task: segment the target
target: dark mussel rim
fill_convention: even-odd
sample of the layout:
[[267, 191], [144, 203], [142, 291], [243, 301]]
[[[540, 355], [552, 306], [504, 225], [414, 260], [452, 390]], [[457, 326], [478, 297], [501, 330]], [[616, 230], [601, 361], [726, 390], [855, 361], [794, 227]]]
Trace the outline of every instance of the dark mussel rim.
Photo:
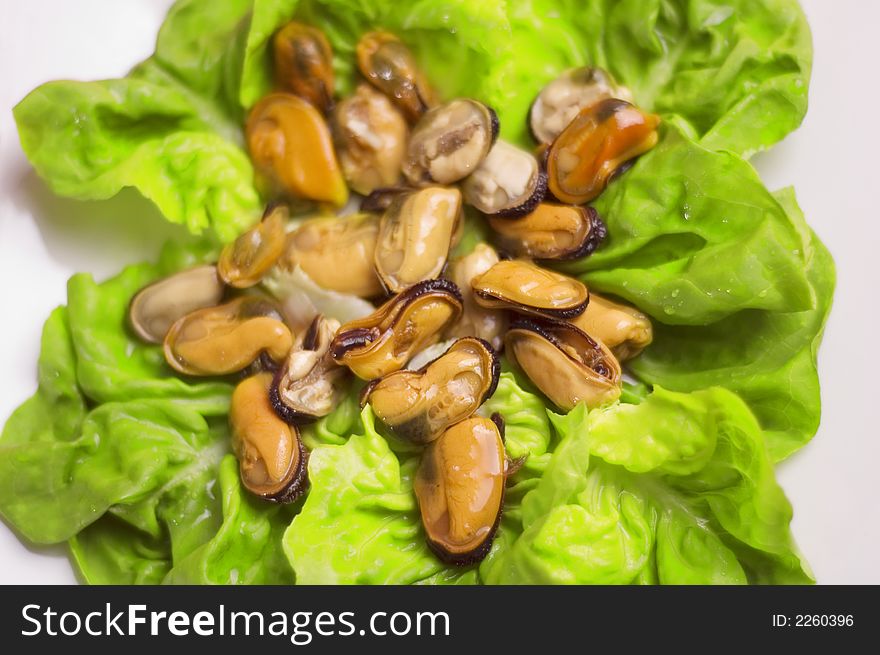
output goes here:
[[[498, 309], [509, 309], [514, 316], [521, 314], [539, 317], [549, 321], [554, 321], [567, 320], [576, 318], [584, 313], [589, 303], [589, 289], [586, 300], [582, 303], [573, 307], [565, 309], [542, 308], [538, 307], [522, 305], [499, 297], [494, 294], [480, 290], [474, 289], [472, 294], [486, 300], [492, 300], [504, 303], [509, 306], [495, 308]], [[526, 307], [528, 309], [517, 309]], [[507, 259], [512, 259], [512, 257], [507, 257]]]
[[[278, 417], [291, 426], [301, 426], [317, 420], [318, 416], [295, 410], [288, 406], [281, 397], [280, 392], [281, 383], [289, 368], [287, 360], [282, 364], [266, 370], [275, 373], [269, 391], [269, 397], [270, 403]], [[303, 338], [302, 350], [312, 351], [316, 350], [320, 324], [324, 317], [319, 313], [313, 320]]]
[[487, 105], [483, 105], [488, 111], [490, 119], [490, 148], [495, 144], [500, 134], [500, 121], [497, 112], [491, 107]]
[[[402, 303], [401, 309], [418, 298], [426, 294], [438, 292], [449, 294], [462, 306], [463, 298], [461, 291], [455, 283], [445, 278], [436, 278], [419, 282], [408, 287], [388, 301], [397, 304]], [[372, 327], [359, 327], [343, 331], [339, 331], [330, 344], [330, 350], [332, 357], [336, 360], [342, 359], [349, 350], [368, 346], [383, 335], [377, 326]]]
[[362, 199], [360, 205], [360, 210], [363, 212], [380, 214], [385, 212], [390, 206], [396, 198], [403, 194], [413, 191], [414, 189], [402, 186], [396, 186], [394, 187], [384, 187], [376, 189]]
[[[295, 501], [309, 488], [308, 465], [309, 453], [302, 442], [298, 429], [294, 428], [297, 446], [299, 454], [299, 462], [290, 482], [277, 492], [269, 494], [256, 494], [265, 500], [281, 504], [287, 504]], [[243, 481], [246, 476], [240, 474]]]
[[[490, 551], [499, 527], [503, 513], [506, 495], [506, 484], [503, 483], [499, 508], [494, 523], [485, 538], [477, 547], [470, 551], [462, 553], [449, 553], [442, 544], [433, 540], [426, 534], [426, 542], [430, 550], [444, 563], [455, 566], [462, 567], [477, 563], [483, 560]], [[504, 441], [502, 432], [502, 443]]]
[[260, 220], [261, 222], [266, 220], [276, 209], [285, 209], [289, 211], [289, 203], [285, 200], [276, 198], [267, 202]]
[[292, 426], [302, 426], [317, 420], [317, 416], [295, 410], [285, 403], [280, 394], [280, 385], [288, 369], [286, 365], [279, 367], [274, 376], [269, 391], [269, 401], [277, 416], [286, 423]]
[[[418, 374], [424, 374], [427, 368], [449, 353], [456, 345], [465, 340], [478, 342], [489, 354], [491, 361], [491, 367], [489, 372], [491, 380], [489, 385], [479, 401], [479, 406], [493, 396], [499, 383], [501, 370], [500, 358], [497, 351], [492, 347], [490, 343], [479, 337], [469, 336], [457, 339], [444, 352], [415, 371], [407, 371]], [[380, 377], [372, 380], [363, 387], [359, 395], [359, 404], [362, 410], [369, 401], [369, 397], [372, 391], [385, 377]], [[396, 371], [387, 375], [395, 375]]]
[[500, 434], [503, 443], [505, 440], [505, 430], [506, 426], [505, 421], [502, 415], [498, 412], [494, 412], [491, 416], [490, 419], [496, 426]]
[[503, 209], [499, 211], [488, 215], [494, 218], [513, 219], [517, 219], [525, 216], [533, 211], [545, 198], [548, 192], [548, 178], [546, 172], [539, 162], [539, 171], [534, 190], [526, 201], [514, 207]]
[[316, 350], [320, 326], [323, 320], [323, 315], [318, 314], [311, 322], [307, 331], [303, 338], [302, 350], [307, 350], [312, 351]]
[[597, 211], [591, 207], [580, 207], [590, 214], [590, 228], [587, 238], [575, 249], [552, 258], [545, 258], [537, 259], [538, 262], [547, 263], [567, 261], [581, 259], [591, 255], [598, 247], [602, 245], [607, 237], [608, 232], [606, 223], [600, 217]]
[[[584, 340], [591, 351], [598, 354], [603, 362], [605, 357], [598, 342], [585, 332], [571, 323], [550, 319], [538, 319], [519, 317], [512, 320], [508, 332], [515, 330], [524, 330], [536, 333], [551, 343], [567, 357], [571, 357], [563, 349], [563, 343], [553, 331], [567, 331]], [[607, 378], [609, 371], [603, 364], [601, 370], [597, 370], [593, 365], [588, 365], [594, 372]]]

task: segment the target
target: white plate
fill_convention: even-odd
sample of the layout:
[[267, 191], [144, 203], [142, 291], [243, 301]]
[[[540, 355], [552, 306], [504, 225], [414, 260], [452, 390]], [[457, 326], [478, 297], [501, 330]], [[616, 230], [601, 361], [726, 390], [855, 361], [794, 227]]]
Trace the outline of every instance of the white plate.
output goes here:
[[[803, 0], [813, 29], [816, 55], [809, 112], [803, 127], [771, 152], [757, 157], [755, 163], [771, 189], [793, 184], [809, 221], [834, 254], [838, 269], [838, 288], [820, 359], [823, 400], [823, 423], [814, 441], [779, 469], [780, 480], [795, 507], [794, 533], [821, 583], [880, 583], [880, 503], [877, 480], [880, 476], [880, 433], [877, 416], [880, 405], [876, 375], [880, 357], [880, 313], [877, 308], [880, 259], [879, 181], [878, 176], [880, 92], [878, 86], [880, 2], [864, 0]], [[33, 173], [22, 153], [9, 109], [35, 85], [56, 78], [93, 79], [122, 76], [130, 66], [149, 55], [169, 0], [30, 0], [26, 3], [3, 0], [0, 10], [0, 281], [0, 423], [33, 392], [41, 326], [53, 307], [65, 302], [65, 280], [76, 271], [89, 271], [102, 280], [125, 265], [154, 257], [161, 243], [175, 232], [133, 191], [106, 202], [78, 202], [55, 197]], [[0, 583], [67, 583], [75, 580], [63, 548], [28, 549], [0, 523]]]

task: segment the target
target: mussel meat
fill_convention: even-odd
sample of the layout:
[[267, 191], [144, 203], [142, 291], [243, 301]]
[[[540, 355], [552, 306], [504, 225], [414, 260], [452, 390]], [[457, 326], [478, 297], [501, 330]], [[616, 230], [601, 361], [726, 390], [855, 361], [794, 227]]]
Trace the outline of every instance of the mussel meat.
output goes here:
[[507, 317], [503, 311], [481, 307], [477, 304], [471, 291], [471, 284], [474, 278], [484, 273], [499, 262], [498, 254], [492, 247], [484, 243], [478, 243], [471, 253], [451, 261], [446, 274], [463, 292], [463, 312], [460, 320], [451, 325], [444, 336], [448, 338], [475, 336], [488, 342], [496, 351], [500, 350], [503, 344], [502, 336], [507, 324]]
[[506, 460], [502, 433], [497, 423], [487, 418], [473, 417], [452, 426], [425, 449], [413, 484], [429, 546], [438, 557], [447, 563], [463, 565], [481, 561], [489, 551], [500, 519], [503, 504], [506, 474]]
[[292, 425], [301, 425], [327, 415], [335, 408], [345, 390], [347, 369], [336, 364], [329, 352], [329, 347], [339, 327], [338, 321], [317, 315], [306, 332], [298, 338], [282, 366], [278, 369], [269, 392], [271, 404], [280, 418]]
[[546, 85], [537, 96], [531, 107], [529, 114], [529, 125], [533, 136], [538, 143], [550, 145], [572, 121], [580, 111], [600, 101], [611, 98], [616, 98], [632, 102], [632, 96], [628, 89], [617, 84], [609, 73], [599, 68], [583, 67], [568, 70]]
[[386, 289], [392, 292], [397, 292], [415, 283], [439, 276], [445, 265], [454, 235], [461, 219], [462, 200], [460, 191], [453, 187], [438, 187], [434, 186], [396, 196], [381, 218], [377, 246], [375, 250], [375, 267]]
[[626, 101], [615, 99], [608, 99], [582, 109], [549, 148], [546, 161], [549, 191], [562, 202], [574, 204], [584, 204], [598, 197], [614, 174], [631, 160], [653, 148], [658, 141], [657, 128], [660, 122], [659, 116], [645, 113]]
[[487, 156], [478, 167], [462, 184], [462, 190], [465, 202], [486, 215], [508, 218], [515, 218], [529, 213], [546, 195], [546, 175], [541, 168], [535, 156], [502, 140], [497, 140]]
[[167, 363], [178, 372], [189, 375], [208, 376], [230, 374], [244, 369], [265, 352], [272, 361], [279, 362], [288, 354], [293, 342], [291, 332], [282, 321], [282, 317], [272, 302], [257, 296], [243, 296], [223, 305], [197, 310], [182, 317], [172, 325], [164, 340], [164, 353]]
[[573, 318], [583, 313], [589, 301], [589, 292], [586, 286], [578, 280], [538, 266], [525, 260], [502, 260], [481, 275], [473, 279], [471, 286], [477, 303], [483, 307], [493, 309], [509, 309], [520, 313], [559, 319]]
[[292, 271], [298, 266], [317, 284], [325, 289], [366, 298], [378, 296], [383, 292], [382, 284], [374, 268], [374, 256], [378, 239], [379, 217], [363, 214], [340, 217], [319, 218], [308, 220], [288, 235], [286, 250], [278, 264], [281, 270]]
[[532, 212], [521, 218], [514, 220], [490, 217], [488, 222], [497, 235], [497, 244], [502, 251], [516, 257], [528, 257], [538, 260], [549, 260], [562, 261], [582, 258], [591, 254], [604, 240], [607, 234], [606, 226], [594, 208], [552, 203], [541, 203]]
[[652, 342], [653, 335], [652, 324], [647, 316], [633, 307], [615, 302], [593, 293], [590, 298], [590, 302], [585, 312], [571, 321], [576, 326], [609, 348], [620, 362], [633, 358]]
[[446, 185], [458, 182], [475, 171], [488, 154], [497, 137], [499, 126], [497, 116], [492, 109], [472, 99], [457, 99], [428, 111], [413, 128], [403, 166], [403, 173], [412, 185], [421, 185], [434, 183]]
[[219, 275], [228, 285], [238, 288], [246, 288], [258, 284], [283, 254], [287, 235], [285, 229], [288, 216], [288, 209], [282, 205], [270, 205], [259, 223], [239, 236], [235, 241], [225, 246], [221, 253], [217, 267]]
[[408, 134], [408, 126], [404, 118], [387, 97], [366, 84], [360, 84], [353, 96], [344, 100], [337, 105], [333, 113], [333, 132], [337, 153], [345, 178], [351, 187], [359, 194], [368, 195], [377, 189], [395, 185], [399, 182]]
[[295, 95], [284, 93], [272, 93], [261, 99], [251, 110], [245, 128], [247, 146], [256, 171], [258, 184], [267, 195], [283, 195], [321, 203], [327, 203], [340, 207], [345, 205], [348, 199], [348, 190], [337, 160], [329, 128], [320, 112], [309, 102]]
[[307, 469], [307, 454], [304, 448], [297, 428], [282, 421], [275, 413], [269, 401], [268, 391], [272, 378], [271, 374], [262, 373], [250, 377], [238, 384], [232, 395], [230, 411], [230, 423], [234, 451], [238, 459], [242, 484], [250, 492], [264, 499], [276, 502], [287, 503], [294, 501], [304, 492], [308, 484]]
[[322, 31], [312, 26], [294, 21], [287, 24], [276, 33], [273, 39], [273, 52], [276, 80], [279, 86], [303, 98], [325, 113], [329, 111], [333, 103], [334, 77], [333, 66], [333, 53], [330, 45]]
[[415, 353], [436, 342], [445, 327], [460, 316], [462, 309], [462, 294], [455, 284], [446, 279], [436, 279], [418, 283], [397, 294], [369, 316], [343, 325], [338, 331], [330, 347], [330, 352], [337, 363], [347, 366], [361, 379], [370, 380], [381, 377], [402, 368]]
[[416, 122], [433, 104], [433, 92], [427, 83], [410, 50], [395, 36], [387, 32], [369, 32], [360, 38], [356, 48], [357, 61], [360, 72], [366, 79], [394, 102], [410, 122]]
[[129, 323], [139, 338], [150, 343], [162, 343], [171, 326], [182, 317], [196, 310], [216, 306], [222, 299], [226, 288], [218, 275], [216, 266], [208, 265], [188, 269], [158, 280], [140, 290], [131, 301], [129, 309]]
[[400, 186], [391, 186], [393, 187], [378, 188], [361, 200], [360, 209], [363, 212], [380, 214], [385, 212], [396, 198], [402, 194], [410, 193], [412, 189], [408, 187]]
[[618, 361], [606, 346], [569, 322], [542, 319], [522, 318], [512, 321], [510, 329], [505, 337], [505, 352], [546, 396], [563, 411], [569, 411], [582, 401], [591, 409], [616, 401], [621, 392], [621, 369]]
[[466, 337], [456, 341], [444, 354], [416, 371], [400, 370], [373, 381], [365, 387], [361, 395], [362, 405], [369, 403], [377, 417], [399, 438], [409, 443], [424, 444], [435, 440], [450, 426], [469, 417], [494, 393], [500, 374], [500, 364], [494, 349], [485, 341], [472, 337]]

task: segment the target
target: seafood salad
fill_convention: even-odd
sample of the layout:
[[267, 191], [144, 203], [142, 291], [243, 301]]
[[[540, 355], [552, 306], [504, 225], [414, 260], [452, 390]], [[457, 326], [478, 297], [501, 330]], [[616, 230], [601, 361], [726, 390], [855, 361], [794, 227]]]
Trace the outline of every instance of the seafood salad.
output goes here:
[[[14, 110], [23, 150], [54, 192], [99, 199], [132, 185], [191, 236], [167, 244], [157, 263], [136, 265], [100, 284], [84, 274], [70, 279], [68, 304], [52, 313], [43, 331], [39, 390], [11, 416], [0, 438], [0, 514], [26, 541], [67, 544], [77, 573], [87, 583], [652, 584], [810, 583], [813, 577], [790, 532], [791, 507], [775, 478], [774, 466], [809, 441], [818, 427], [820, 406], [815, 354], [834, 291], [834, 262], [803, 219], [792, 190], [769, 192], [746, 159], [794, 130], [804, 115], [811, 59], [808, 26], [795, 0], [724, 1], [725, 13], [706, 0], [672, 0], [636, 19], [626, 2], [446, 3], [395, 6], [378, 0], [237, 0], [221, 10], [206, 0], [177, 0], [163, 26], [155, 54], [118, 81], [48, 83], [31, 92]], [[760, 53], [743, 62], [732, 55], [737, 48]], [[682, 48], [675, 54], [654, 45], [675, 40]]]

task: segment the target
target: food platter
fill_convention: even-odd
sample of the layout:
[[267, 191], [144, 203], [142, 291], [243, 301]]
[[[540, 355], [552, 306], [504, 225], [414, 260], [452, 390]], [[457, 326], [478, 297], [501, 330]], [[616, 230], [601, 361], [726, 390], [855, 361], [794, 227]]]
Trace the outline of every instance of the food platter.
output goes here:
[[[855, 342], [868, 343], [853, 337], [851, 329], [860, 330], [878, 310], [858, 304], [859, 285], [869, 286], [868, 280], [847, 280], [844, 273], [858, 269], [851, 262], [870, 260], [867, 245], [878, 228], [871, 222], [856, 238], [855, 231], [845, 229], [867, 207], [867, 184], [857, 185], [870, 165], [858, 166], [865, 143], [851, 153], [834, 150], [840, 142], [857, 143], [859, 138], [829, 140], [827, 134], [858, 127], [856, 119], [840, 125], [839, 105], [830, 102], [841, 82], [834, 72], [846, 66], [845, 59], [822, 60], [822, 45], [835, 37], [822, 19], [823, 9], [803, 3], [813, 23], [818, 53], [812, 95], [814, 105], [803, 129], [773, 151], [755, 157], [755, 163], [771, 188], [794, 183], [811, 225], [830, 246], [843, 280], [820, 360], [825, 406], [822, 428], [812, 444], [780, 468], [780, 478], [796, 509], [794, 531], [820, 582], [876, 582], [877, 569], [868, 558], [869, 531], [877, 529], [871, 517], [868, 468], [877, 447], [867, 433], [870, 401], [855, 402], [869, 387], [869, 361], [852, 352]], [[182, 232], [164, 225], [154, 209], [129, 190], [106, 203], [60, 200], [30, 170], [19, 148], [10, 116], [3, 117], [2, 161], [7, 187], [2, 212], [3, 269], [30, 281], [27, 285], [10, 285], [3, 291], [22, 312], [4, 329], [3, 362], [11, 362], [11, 374], [4, 383], [3, 418], [30, 393], [35, 382], [33, 363], [37, 357], [39, 326], [54, 306], [63, 302], [65, 278], [77, 271], [89, 271], [101, 280], [130, 263], [155, 256], [161, 242]], [[98, 78], [123, 74], [128, 66], [151, 52], [153, 35], [167, 7], [161, 2], [134, 3], [125, 10], [95, 1], [71, 16], [53, 43], [66, 44], [77, 56], [41, 59], [13, 73], [12, 82], [3, 92], [4, 106], [11, 106], [35, 84], [56, 77]], [[1, 544], [11, 563], [3, 582], [73, 581], [63, 549], [27, 551], [11, 533], [4, 532]], [[820, 161], [835, 154], [848, 160], [852, 173], [834, 172], [843, 186], [858, 190], [845, 201], [851, 209], [844, 224], [839, 212], [820, 189], [828, 188], [816, 166], [804, 166], [803, 161]], [[23, 25], [36, 24], [40, 2], [18, 10]], [[10, 48], [24, 49], [26, 42], [20, 35], [7, 41]], [[94, 25], [119, 24], [119, 30], [95, 30]], [[46, 3], [57, 15], [66, 10], [61, 3]], [[840, 551], [856, 553], [855, 557], [839, 558]]]

